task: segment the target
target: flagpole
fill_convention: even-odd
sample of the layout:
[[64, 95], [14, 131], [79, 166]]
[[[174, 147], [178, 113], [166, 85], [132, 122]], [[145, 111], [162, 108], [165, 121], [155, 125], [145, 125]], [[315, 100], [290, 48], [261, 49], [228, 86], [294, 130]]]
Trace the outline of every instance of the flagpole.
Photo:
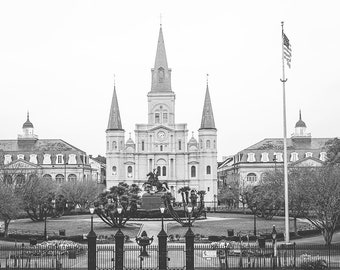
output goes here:
[[284, 187], [285, 209], [285, 242], [288, 243], [290, 242], [289, 227], [289, 206], [288, 185], [288, 168], [287, 161], [288, 163], [287, 156], [287, 142], [286, 121], [286, 101], [285, 88], [285, 84], [287, 80], [285, 77], [284, 53], [284, 47], [283, 37], [284, 33], [283, 26], [284, 22], [281, 22], [282, 30], [282, 71], [283, 77], [281, 81], [283, 85], [283, 126], [284, 148]]

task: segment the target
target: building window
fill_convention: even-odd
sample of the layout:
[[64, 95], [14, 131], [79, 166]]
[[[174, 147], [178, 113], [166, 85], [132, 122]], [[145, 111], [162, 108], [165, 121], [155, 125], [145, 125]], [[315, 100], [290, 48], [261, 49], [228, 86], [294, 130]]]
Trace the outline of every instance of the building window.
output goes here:
[[211, 167], [208, 165], [206, 168], [206, 174], [209, 175], [211, 174]]
[[216, 141], [215, 140], [213, 141], [214, 145], [214, 149], [216, 149]]
[[210, 140], [207, 140], [206, 143], [206, 148], [209, 149], [210, 149]]
[[145, 144], [143, 140], [142, 143], [142, 151], [144, 151]]
[[255, 153], [248, 153], [247, 163], [248, 162], [255, 162]]
[[5, 158], [4, 165], [6, 165], [12, 162], [12, 156], [10, 155], [5, 155]]
[[283, 162], [283, 154], [281, 153], [274, 153], [274, 155], [275, 159], [272, 161], [277, 162]]
[[293, 162], [297, 161], [298, 159], [298, 153], [294, 152], [290, 154], [292, 155], [291, 156], [290, 161]]
[[327, 157], [327, 153], [325, 152], [321, 152], [320, 155], [320, 160], [322, 161], [326, 161]]
[[117, 149], [117, 143], [118, 142], [114, 141], [112, 143], [112, 148], [113, 150]]
[[268, 162], [269, 160], [268, 153], [262, 153], [261, 156], [261, 162]]
[[112, 174], [115, 175], [117, 174], [117, 168], [118, 167], [114, 166], [112, 168]]
[[160, 151], [163, 151], [163, 145], [160, 145]]
[[163, 166], [162, 169], [162, 176], [166, 176], [166, 166]]
[[45, 174], [44, 176], [43, 174], [43, 179], [46, 180], [52, 180], [52, 176], [49, 174]]
[[37, 155], [36, 154], [32, 154], [31, 153], [29, 162], [36, 164], [38, 163], [37, 160]]
[[3, 180], [5, 184], [10, 185], [14, 184], [13, 183], [13, 180], [11, 175], [6, 174], [4, 177], [4, 180]]
[[25, 180], [25, 176], [22, 174], [20, 174], [15, 177], [15, 181], [16, 185], [20, 187], [21, 186], [24, 184]]
[[249, 173], [247, 176], [247, 181], [250, 182], [256, 182], [257, 178], [256, 174], [254, 173]]
[[69, 157], [68, 164], [77, 164], [76, 155], [74, 154], [69, 154]]
[[64, 175], [60, 174], [59, 174], [57, 175], [56, 176], [56, 182], [59, 183], [63, 183], [65, 178], [64, 179]]
[[72, 183], [76, 182], [77, 178], [75, 174], [71, 174], [69, 175], [68, 176], [68, 181], [70, 182], [74, 182]]
[[161, 174], [161, 167], [159, 166], [157, 166], [157, 175], [160, 176]]
[[24, 155], [22, 154], [20, 154], [16, 156], [18, 157], [16, 158], [24, 160]]
[[43, 163], [44, 164], [51, 164], [51, 155], [49, 154], [44, 154]]
[[196, 167], [195, 166], [191, 166], [191, 176], [192, 178], [196, 177]]
[[182, 148], [181, 140], [179, 140], [178, 143], [178, 149], [181, 150]]
[[107, 140], [107, 150], [109, 150], [109, 142]]
[[163, 123], [167, 123], [168, 121], [168, 114], [167, 113], [163, 113]]
[[63, 156], [61, 155], [57, 155], [57, 160], [56, 164], [62, 164], [63, 162]]
[[306, 158], [311, 157], [312, 157], [313, 153], [309, 152], [308, 151], [305, 155]]
[[156, 125], [158, 123], [160, 123], [160, 114], [159, 113], [155, 113], [155, 121]]
[[201, 139], [200, 142], [200, 148], [203, 149], [203, 143]]
[[132, 166], [128, 166], [127, 168], [128, 178], [132, 178], [132, 173], [133, 171]]
[[210, 191], [210, 187], [207, 187], [207, 191], [209, 192]]

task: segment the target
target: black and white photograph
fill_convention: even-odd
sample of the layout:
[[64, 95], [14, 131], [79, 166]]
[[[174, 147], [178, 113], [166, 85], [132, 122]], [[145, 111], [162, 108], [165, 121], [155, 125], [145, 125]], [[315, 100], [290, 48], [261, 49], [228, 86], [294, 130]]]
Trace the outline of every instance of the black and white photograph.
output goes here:
[[185, 0], [116, 1], [112, 0], [1, 0], [0, 9], [0, 269], [77, 269], [100, 270], [171, 269], [202, 270], [253, 269], [259, 270], [300, 269], [307, 270], [340, 269], [340, 79], [339, 75], [340, 51], [340, 2], [335, 0], [274, 0]]

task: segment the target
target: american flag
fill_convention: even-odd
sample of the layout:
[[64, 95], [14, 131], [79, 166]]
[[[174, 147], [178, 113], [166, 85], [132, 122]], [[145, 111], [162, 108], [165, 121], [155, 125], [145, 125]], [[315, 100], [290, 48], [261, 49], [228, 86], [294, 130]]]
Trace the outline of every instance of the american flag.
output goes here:
[[285, 34], [283, 32], [283, 52], [284, 58], [286, 61], [289, 68], [291, 68], [291, 59], [292, 53], [291, 54], [292, 49], [291, 51], [291, 46], [289, 42], [289, 40]]

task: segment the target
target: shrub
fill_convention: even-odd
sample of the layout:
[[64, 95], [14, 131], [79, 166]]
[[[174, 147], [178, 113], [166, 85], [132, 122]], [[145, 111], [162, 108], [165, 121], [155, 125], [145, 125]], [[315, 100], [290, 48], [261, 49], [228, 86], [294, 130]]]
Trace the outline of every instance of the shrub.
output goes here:
[[307, 254], [304, 254], [300, 256], [302, 258], [301, 269], [306, 270], [322, 270], [327, 269], [327, 264], [325, 260], [318, 257], [313, 258], [312, 256]]

